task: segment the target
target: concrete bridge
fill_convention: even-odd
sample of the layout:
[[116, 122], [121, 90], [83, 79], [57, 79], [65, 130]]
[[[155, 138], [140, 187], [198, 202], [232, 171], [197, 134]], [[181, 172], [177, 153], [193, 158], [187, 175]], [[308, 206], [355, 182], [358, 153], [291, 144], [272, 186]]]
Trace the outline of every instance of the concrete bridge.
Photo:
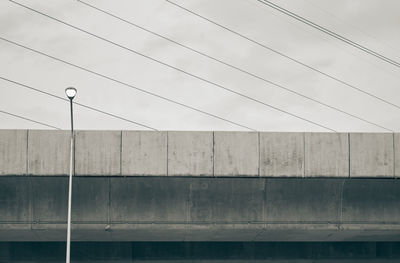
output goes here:
[[[388, 133], [305, 133], [229, 132], [159, 132], [137, 131], [77, 131], [75, 138], [75, 174], [73, 186], [72, 222], [72, 241], [133, 242], [163, 241], [190, 242], [200, 241], [205, 242], [219, 241], [254, 242], [316, 242], [392, 242], [390, 246], [396, 246], [400, 240], [400, 171], [400, 135]], [[67, 190], [70, 148], [68, 131], [0, 130], [0, 242], [25, 241], [64, 241], [66, 237]]]

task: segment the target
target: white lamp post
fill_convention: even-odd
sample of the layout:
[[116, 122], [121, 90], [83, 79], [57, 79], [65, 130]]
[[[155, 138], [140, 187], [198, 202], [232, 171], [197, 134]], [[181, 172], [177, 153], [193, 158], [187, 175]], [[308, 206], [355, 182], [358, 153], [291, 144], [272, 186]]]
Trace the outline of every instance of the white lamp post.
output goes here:
[[77, 91], [74, 87], [69, 87], [65, 89], [65, 92], [70, 101], [71, 126], [71, 142], [70, 147], [71, 145], [70, 152], [70, 167], [69, 182], [68, 203], [68, 209], [67, 230], [67, 238], [66, 259], [66, 263], [70, 263], [70, 252], [71, 230], [71, 213], [72, 191], [72, 184], [73, 164], [73, 160], [74, 140], [73, 119], [73, 100], [76, 95]]

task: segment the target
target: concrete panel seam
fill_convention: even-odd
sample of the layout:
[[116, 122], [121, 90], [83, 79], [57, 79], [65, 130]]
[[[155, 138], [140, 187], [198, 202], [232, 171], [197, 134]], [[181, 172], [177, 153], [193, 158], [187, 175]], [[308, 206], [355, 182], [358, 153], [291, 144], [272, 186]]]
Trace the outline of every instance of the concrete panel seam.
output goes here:
[[[189, 190], [188, 195], [185, 201], [186, 201], [186, 222], [189, 223], [190, 221], [191, 216], [190, 211], [191, 194], [191, 191], [192, 189], [189, 183]], [[186, 233], [185, 234], [186, 236]]]
[[29, 153], [29, 147], [28, 149], [29, 145], [29, 130], [27, 130], [26, 139], [26, 163], [25, 176], [29, 174], [29, 169], [28, 171], [29, 163], [29, 156], [28, 151]]
[[262, 214], [263, 212], [262, 216], [263, 222], [266, 222], [266, 217], [267, 219], [266, 213], [267, 197], [267, 183], [268, 179], [266, 177], [264, 180], [264, 188], [263, 201]]
[[340, 229], [341, 227], [342, 222], [343, 224], [343, 197], [344, 187], [346, 180], [347, 179], [343, 179], [341, 187], [340, 200], [340, 219], [338, 227]]
[[33, 228], [32, 224], [36, 224], [37, 223], [36, 219], [35, 210], [36, 199], [36, 195], [33, 189], [33, 186], [32, 177], [30, 177], [31, 181], [31, 186], [30, 184], [31, 189], [30, 194], [31, 192], [31, 196], [30, 196], [32, 207], [31, 205], [32, 213], [32, 217], [31, 228]]
[[260, 173], [261, 159], [260, 161], [261, 156], [261, 152], [260, 148], [261, 150], [260, 141], [260, 132], [257, 132], [258, 136], [258, 177], [262, 176], [261, 175]]
[[76, 174], [76, 140], [75, 131], [73, 131], [71, 135], [72, 136], [73, 144], [73, 150], [72, 148], [73, 154], [73, 176], [77, 175]]
[[306, 176], [306, 134], [307, 133], [303, 132], [303, 178], [307, 177]]
[[169, 164], [169, 133], [167, 130], [166, 134], [167, 132], [166, 137], [166, 176], [169, 176], [169, 166], [168, 168]]
[[111, 177], [109, 177], [108, 180], [108, 197], [107, 214], [107, 218], [108, 224], [110, 224], [111, 218], [110, 214], [111, 198]]
[[30, 224], [30, 228], [32, 231], [33, 214], [33, 198], [32, 181], [32, 177], [28, 177], [28, 188], [29, 204], [29, 217], [31, 221]]
[[123, 133], [121, 129], [120, 138], [120, 176], [122, 176], [122, 145], [123, 141], [122, 143], [123, 137], [122, 139]]
[[393, 149], [393, 178], [396, 178], [396, 173], [395, 166], [396, 168], [396, 163], [395, 159], [396, 161], [395, 148], [395, 135], [393, 131], [392, 135]]
[[213, 130], [212, 135], [212, 140], [213, 138], [212, 145], [212, 176], [215, 177], [215, 133]]
[[351, 148], [350, 143], [350, 133], [347, 134], [348, 136], [347, 135], [348, 139], [348, 178], [352, 177], [351, 176], [351, 162], [350, 149], [351, 151], [350, 146]]

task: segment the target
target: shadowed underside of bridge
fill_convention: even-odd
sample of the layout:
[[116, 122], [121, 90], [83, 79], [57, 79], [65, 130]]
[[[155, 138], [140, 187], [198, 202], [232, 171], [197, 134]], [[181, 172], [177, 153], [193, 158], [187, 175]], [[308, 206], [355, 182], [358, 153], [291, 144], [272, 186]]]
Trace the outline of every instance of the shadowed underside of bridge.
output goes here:
[[[211, 178], [165, 177], [75, 177], [73, 185], [72, 228], [72, 240], [79, 241], [400, 241], [400, 181], [393, 179], [275, 178]], [[64, 241], [66, 232], [67, 188], [68, 178], [64, 176], [53, 177], [23, 176], [0, 176], [0, 241]]]
[[[360, 263], [394, 263], [400, 261], [400, 243], [392, 242], [73, 242], [71, 249], [71, 262], [104, 262], [132, 263], [136, 262], [151, 263], [198, 263], [202, 262], [213, 263], [231, 262], [240, 263], [254, 262], [295, 263], [341, 263], [345, 262]], [[4, 263], [15, 262], [33, 262], [60, 263], [65, 262], [65, 242], [32, 242], [0, 243], [0, 262]]]

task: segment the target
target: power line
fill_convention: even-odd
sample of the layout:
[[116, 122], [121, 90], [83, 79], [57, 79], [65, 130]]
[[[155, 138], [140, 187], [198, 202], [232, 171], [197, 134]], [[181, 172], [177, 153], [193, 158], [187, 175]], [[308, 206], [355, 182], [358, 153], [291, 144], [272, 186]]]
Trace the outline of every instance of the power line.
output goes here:
[[178, 7], [179, 8], [206, 21], [230, 32], [257, 45], [270, 51], [307, 68], [322, 75], [357, 91], [381, 101], [394, 107], [400, 110], [400, 105], [395, 104], [378, 96], [368, 92], [358, 87], [340, 79], [334, 76], [324, 72], [290, 56], [285, 54], [266, 45], [229, 28], [197, 13], [180, 5], [169, 0], [164, 0], [167, 2]]
[[310, 123], [320, 127], [331, 131], [336, 132], [336, 131], [328, 127], [295, 114], [279, 108], [239, 92], [233, 90], [221, 85], [181, 69], [139, 52], [127, 47], [112, 41], [80, 28], [56, 18], [34, 9], [17, 2], [10, 0], [10, 2], [14, 3], [34, 12], [44, 16], [52, 20], [56, 21], [74, 29], [106, 42], [128, 51], [141, 56], [165, 66], [180, 72], [197, 79], [229, 92], [237, 95], [252, 101], [286, 114]]
[[[104, 111], [78, 102], [73, 102], [74, 104], [100, 113], [131, 123], [147, 128], [152, 130], [157, 131], [157, 129], [141, 123], [127, 119], [123, 117]], [[39, 89], [33, 87], [13, 80], [0, 76], [0, 79], [4, 80], [9, 82], [20, 86], [46, 95], [49, 96], [65, 101], [69, 102], [69, 100], [65, 98], [56, 95]]]
[[330, 30], [311, 21], [286, 9], [267, 0], [255, 0], [274, 9], [299, 21], [318, 30], [335, 38], [352, 46], [373, 56], [395, 66], [400, 68], [400, 63], [385, 56], [364, 46], [349, 39]]
[[393, 50], [393, 51], [400, 52], [400, 50], [383, 40], [371, 34], [358, 26], [355, 25], [347, 21], [344, 18], [334, 14], [334, 13], [327, 10], [321, 7], [320, 5], [316, 4], [309, 0], [302, 0], [305, 2], [309, 5], [314, 7], [318, 9], [324, 13], [327, 14], [332, 17], [336, 20], [343, 24], [346, 24], [351, 27], [355, 30], [362, 34], [371, 38], [383, 45]]
[[1, 113], [15, 117], [21, 119], [25, 120], [38, 124], [55, 129], [60, 130], [61, 130], [61, 129], [55, 126], [50, 125], [42, 122], [31, 119], [26, 117], [11, 113], [7, 111], [0, 110]]
[[177, 45], [193, 52], [207, 58], [234, 69], [272, 85], [277, 88], [279, 88], [286, 91], [301, 97], [319, 104], [323, 106], [339, 112], [346, 115], [357, 119], [385, 130], [392, 132], [395, 132], [390, 129], [376, 123], [372, 122], [341, 109], [325, 103], [296, 91], [274, 82], [266, 78], [260, 76], [238, 67], [200, 51], [193, 48], [182, 43], [160, 34], [141, 26], [109, 12], [90, 4], [85, 2], [81, 0], [76, 0], [79, 2], [87, 6], [105, 14], [115, 18], [123, 22], [133, 26], [139, 29], [161, 38]]
[[219, 116], [199, 109], [183, 103], [179, 102], [146, 90], [142, 89], [130, 84], [126, 83], [105, 75], [75, 64], [58, 58], [53, 56], [26, 46], [1, 37], [0, 38], [2, 40], [30, 51], [47, 57], [84, 71], [103, 78], [119, 84], [152, 96], [186, 108], [226, 122], [237, 126], [243, 128], [253, 131], [257, 131], [257, 130], [241, 124]]

